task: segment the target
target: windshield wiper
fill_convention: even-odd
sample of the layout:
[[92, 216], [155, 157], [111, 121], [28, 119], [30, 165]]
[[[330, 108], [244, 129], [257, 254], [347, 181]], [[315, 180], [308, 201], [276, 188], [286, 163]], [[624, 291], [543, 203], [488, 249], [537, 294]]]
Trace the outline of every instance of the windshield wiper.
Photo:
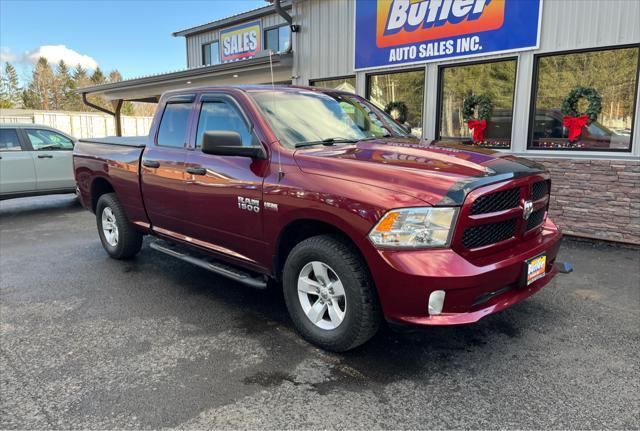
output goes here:
[[363, 139], [352, 139], [336, 137], [334, 138], [327, 138], [322, 140], [310, 141], [303, 142], [295, 144], [295, 148], [299, 148], [304, 147], [316, 145], [323, 145], [330, 146], [339, 143], [357, 143]]

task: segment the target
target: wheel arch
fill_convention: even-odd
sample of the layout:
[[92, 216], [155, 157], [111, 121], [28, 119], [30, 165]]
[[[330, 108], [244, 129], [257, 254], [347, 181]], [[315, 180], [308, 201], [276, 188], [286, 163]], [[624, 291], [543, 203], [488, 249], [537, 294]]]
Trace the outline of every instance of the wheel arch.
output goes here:
[[353, 248], [367, 265], [367, 261], [357, 241], [355, 241], [349, 233], [337, 226], [326, 221], [314, 218], [302, 218], [290, 221], [282, 229], [276, 241], [275, 251], [273, 261], [273, 275], [276, 280], [281, 280], [284, 264], [290, 252], [297, 244], [306, 239], [314, 236], [323, 235], [331, 235], [339, 238]]
[[95, 213], [98, 201], [102, 195], [115, 192], [114, 188], [110, 181], [103, 177], [99, 176], [94, 179], [91, 183], [90, 191], [91, 201], [91, 210]]

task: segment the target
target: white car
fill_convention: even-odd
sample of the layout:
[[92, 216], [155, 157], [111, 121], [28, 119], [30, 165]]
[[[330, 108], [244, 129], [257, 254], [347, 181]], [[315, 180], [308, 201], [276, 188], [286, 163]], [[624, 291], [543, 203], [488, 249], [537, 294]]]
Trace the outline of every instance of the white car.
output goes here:
[[73, 173], [72, 152], [76, 139], [58, 130], [49, 127], [32, 124], [0, 124], [0, 200], [20, 197], [53, 194], [75, 193], [76, 185]]

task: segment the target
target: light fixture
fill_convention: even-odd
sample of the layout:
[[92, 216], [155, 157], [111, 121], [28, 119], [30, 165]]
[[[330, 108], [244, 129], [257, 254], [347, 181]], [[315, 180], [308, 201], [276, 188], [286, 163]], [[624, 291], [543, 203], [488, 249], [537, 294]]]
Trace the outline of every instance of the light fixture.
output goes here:
[[238, 78], [238, 74], [234, 74], [233, 76], [234, 78]]
[[383, 216], [369, 233], [369, 237], [374, 245], [385, 248], [395, 248], [414, 249], [440, 247], [448, 247], [450, 240], [451, 234], [457, 213], [457, 208], [449, 207], [414, 207], [391, 210]]
[[192, 82], [191, 81], [187, 81], [186, 84], [191, 84]]

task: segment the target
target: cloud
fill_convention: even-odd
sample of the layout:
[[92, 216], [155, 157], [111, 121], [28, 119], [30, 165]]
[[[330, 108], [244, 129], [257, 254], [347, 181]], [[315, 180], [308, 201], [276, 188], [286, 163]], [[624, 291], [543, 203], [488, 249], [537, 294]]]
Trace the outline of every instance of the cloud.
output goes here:
[[64, 45], [43, 45], [32, 51], [25, 53], [22, 61], [36, 64], [35, 63], [42, 57], [46, 58], [50, 64], [56, 64], [62, 59], [68, 66], [73, 67], [79, 64], [84, 68], [89, 69], [95, 69], [99, 66], [96, 60], [89, 56], [81, 54], [74, 50], [69, 48]]
[[13, 62], [18, 58], [13, 54], [12, 54], [10, 49], [7, 47], [3, 46], [1, 47], [0, 48], [0, 62]]

